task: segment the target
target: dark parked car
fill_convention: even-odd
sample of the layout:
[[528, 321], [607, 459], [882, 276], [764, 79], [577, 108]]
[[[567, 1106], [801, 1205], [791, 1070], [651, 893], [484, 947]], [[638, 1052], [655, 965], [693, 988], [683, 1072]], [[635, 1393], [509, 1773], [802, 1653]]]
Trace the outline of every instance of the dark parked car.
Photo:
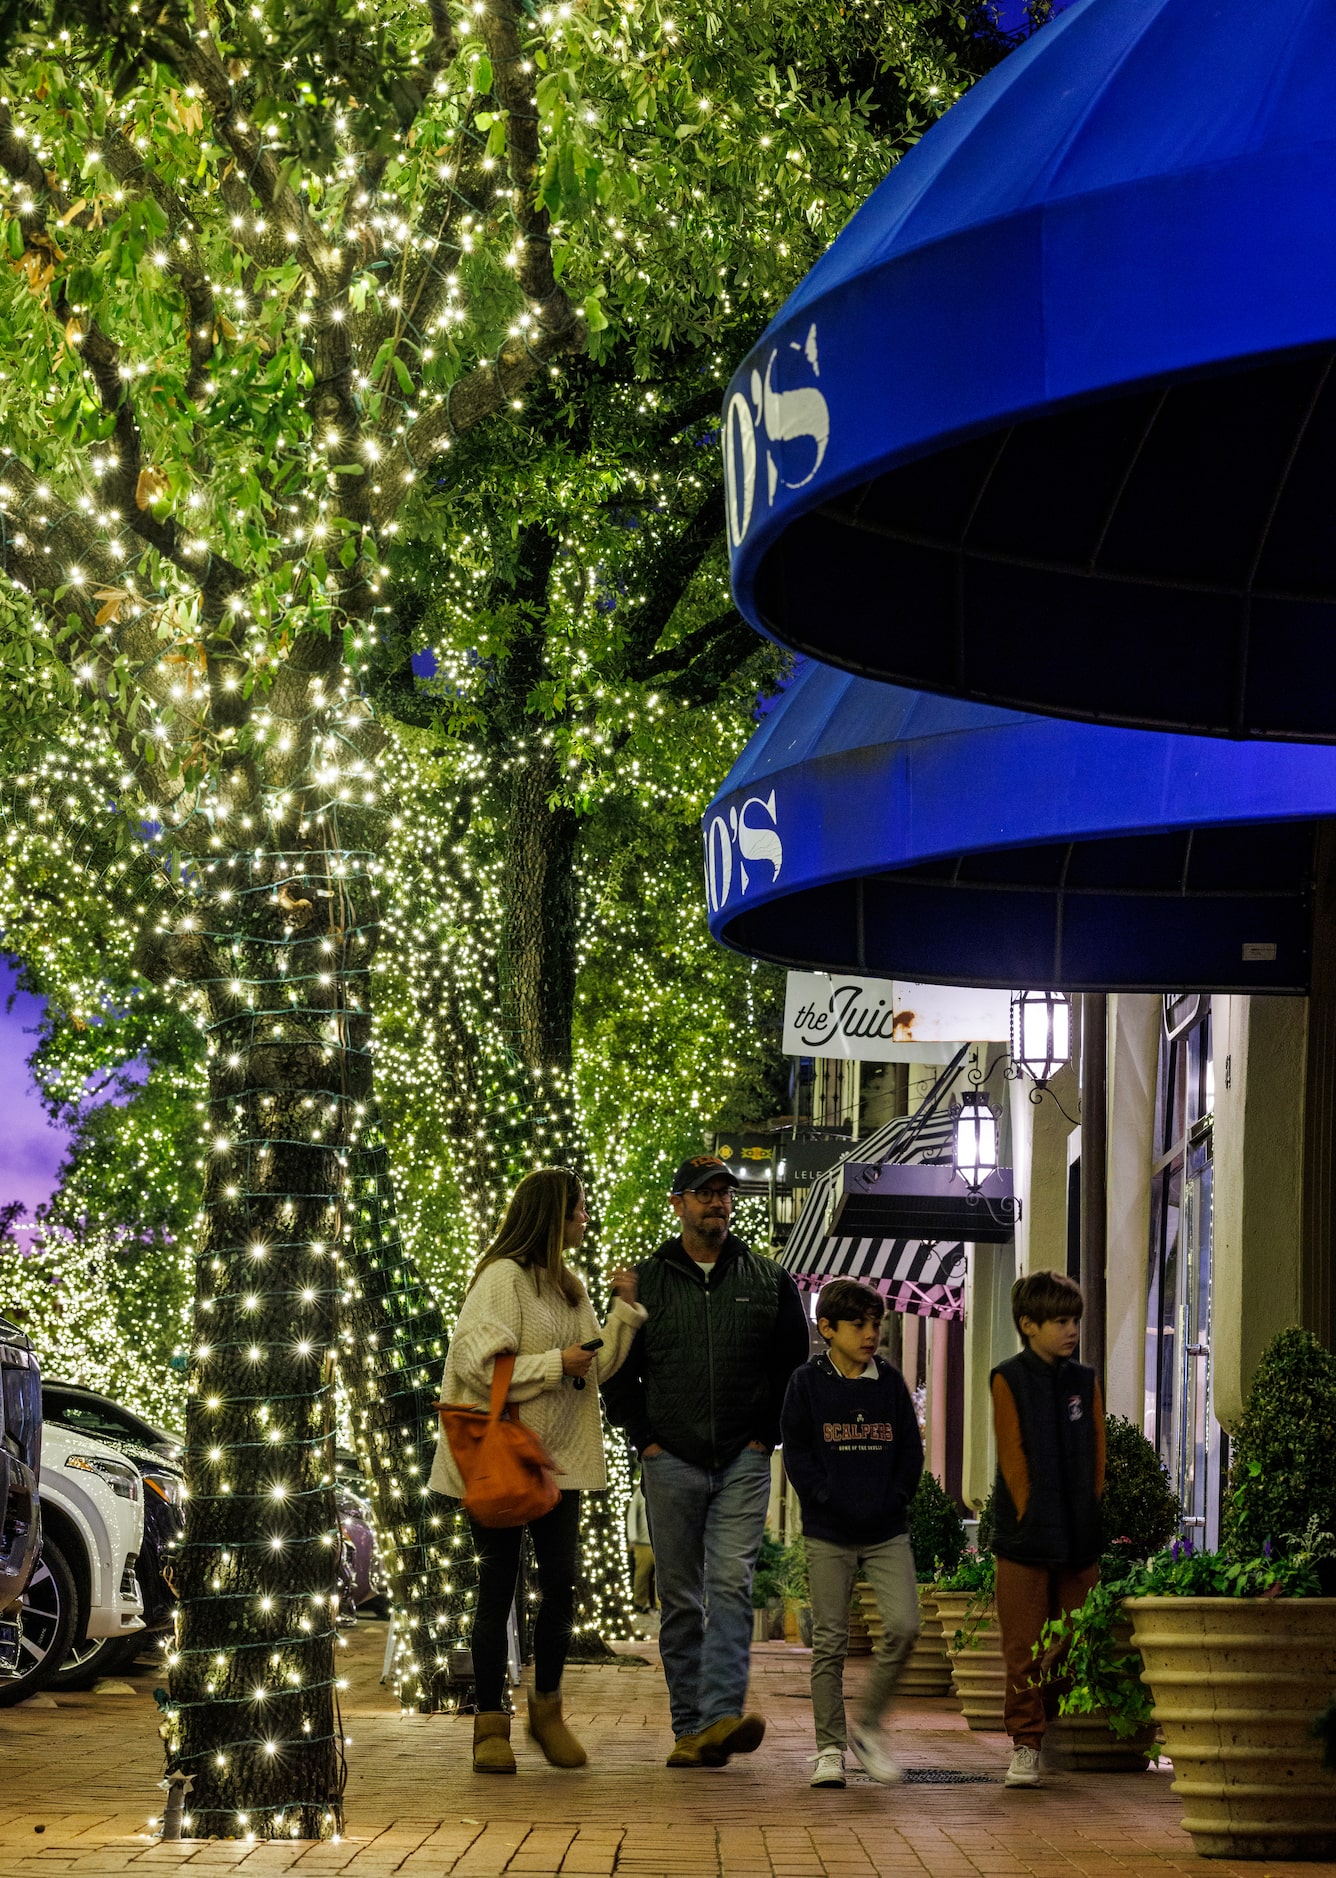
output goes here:
[[11, 1322], [0, 1317], [0, 1675], [14, 1675], [18, 1670], [21, 1635], [17, 1607], [37, 1564], [42, 1543], [38, 1495], [42, 1414], [40, 1374], [27, 1337]]

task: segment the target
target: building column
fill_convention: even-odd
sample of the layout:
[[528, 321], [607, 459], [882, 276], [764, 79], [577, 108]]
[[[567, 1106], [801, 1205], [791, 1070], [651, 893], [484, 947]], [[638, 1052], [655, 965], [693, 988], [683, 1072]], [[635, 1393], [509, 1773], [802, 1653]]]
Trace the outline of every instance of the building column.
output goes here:
[[1122, 993], [1110, 996], [1108, 1086], [1108, 1160], [1105, 1401], [1108, 1409], [1142, 1427], [1144, 1412], [1147, 1285], [1150, 1232], [1151, 1178], [1160, 1040], [1163, 1005], [1159, 995]]
[[1238, 1422], [1258, 1359], [1277, 1332], [1301, 1320], [1305, 1183], [1305, 1112], [1307, 1000], [1282, 997], [1219, 996], [1213, 999], [1214, 1110], [1212, 1349], [1214, 1402], [1217, 1418], [1228, 1431]]

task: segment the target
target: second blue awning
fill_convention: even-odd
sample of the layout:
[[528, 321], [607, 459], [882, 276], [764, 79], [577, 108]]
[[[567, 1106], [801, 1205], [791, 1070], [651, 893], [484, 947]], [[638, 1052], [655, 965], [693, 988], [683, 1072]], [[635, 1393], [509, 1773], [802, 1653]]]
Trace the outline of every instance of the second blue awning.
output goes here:
[[799, 672], [741, 755], [703, 819], [710, 930], [734, 949], [790, 966], [996, 987], [1304, 992], [1308, 989], [1316, 824], [1336, 814], [1336, 750], [1131, 731], [1030, 716], [889, 686], [810, 663]]

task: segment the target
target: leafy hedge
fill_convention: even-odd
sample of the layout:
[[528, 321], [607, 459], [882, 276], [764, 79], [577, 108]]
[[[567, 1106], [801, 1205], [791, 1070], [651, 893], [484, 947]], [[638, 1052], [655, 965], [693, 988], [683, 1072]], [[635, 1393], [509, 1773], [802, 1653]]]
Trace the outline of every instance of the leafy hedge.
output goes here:
[[1106, 1480], [1102, 1512], [1105, 1551], [1133, 1559], [1145, 1559], [1165, 1547], [1178, 1530], [1182, 1516], [1182, 1505], [1152, 1444], [1131, 1421], [1113, 1414], [1106, 1415]]
[[1309, 1331], [1295, 1327], [1279, 1333], [1262, 1355], [1234, 1438], [1223, 1537], [1224, 1548], [1237, 1556], [1285, 1555], [1315, 1548], [1316, 1537], [1336, 1533], [1336, 1357]]
[[965, 1551], [966, 1541], [963, 1519], [955, 1500], [947, 1493], [931, 1472], [925, 1469], [908, 1510], [909, 1533], [918, 1579], [933, 1583], [951, 1572]]

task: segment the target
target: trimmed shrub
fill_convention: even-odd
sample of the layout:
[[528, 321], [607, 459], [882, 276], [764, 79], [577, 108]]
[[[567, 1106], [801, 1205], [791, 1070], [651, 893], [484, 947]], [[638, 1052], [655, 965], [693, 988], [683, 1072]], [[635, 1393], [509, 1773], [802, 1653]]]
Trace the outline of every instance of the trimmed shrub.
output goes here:
[[1238, 1557], [1256, 1557], [1268, 1550], [1277, 1556], [1313, 1549], [1313, 1538], [1336, 1533], [1336, 1358], [1310, 1331], [1294, 1327], [1279, 1333], [1264, 1353], [1256, 1371], [1233, 1442], [1223, 1542]]
[[1106, 1481], [1102, 1512], [1105, 1551], [1129, 1559], [1144, 1560], [1168, 1544], [1179, 1529], [1183, 1508], [1153, 1445], [1130, 1420], [1111, 1414], [1106, 1416]]
[[965, 1534], [962, 1516], [956, 1503], [926, 1468], [908, 1510], [909, 1533], [918, 1578], [926, 1582], [936, 1581], [952, 1571], [965, 1551]]

